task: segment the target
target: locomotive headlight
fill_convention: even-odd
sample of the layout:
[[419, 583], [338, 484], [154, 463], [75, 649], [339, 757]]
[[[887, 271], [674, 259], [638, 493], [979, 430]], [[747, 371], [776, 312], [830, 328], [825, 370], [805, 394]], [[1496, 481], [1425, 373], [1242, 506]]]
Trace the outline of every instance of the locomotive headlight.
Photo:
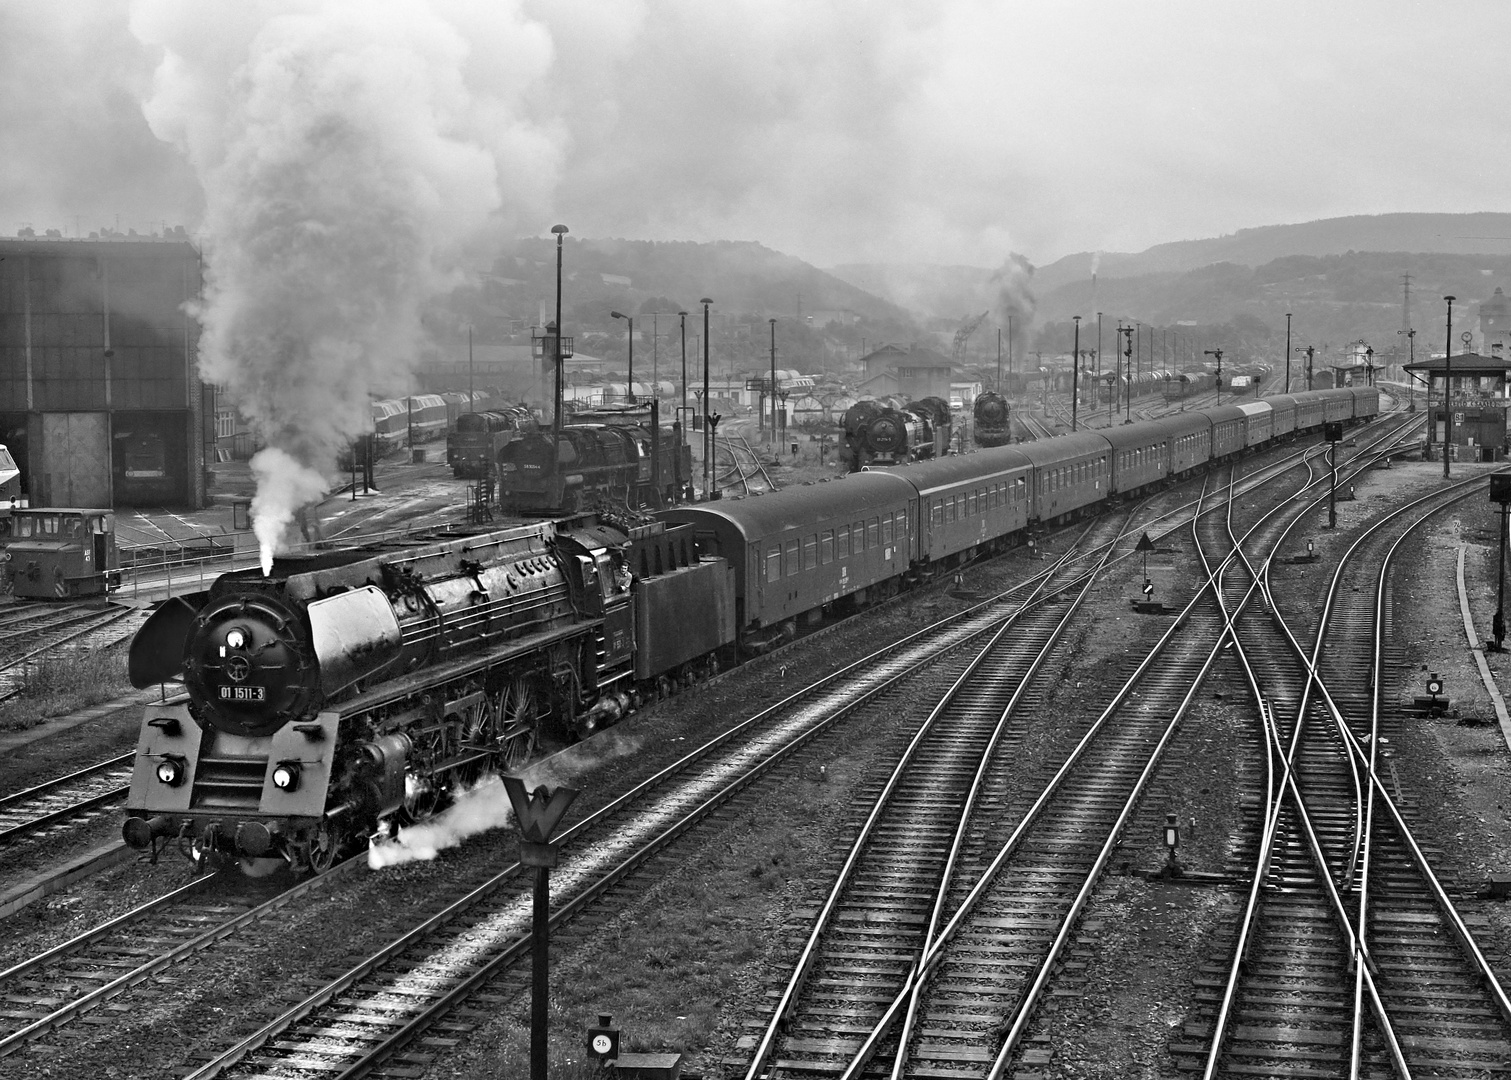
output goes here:
[[161, 783], [170, 787], [177, 787], [183, 782], [186, 770], [184, 758], [173, 756], [165, 756], [159, 762], [156, 768], [156, 775]]
[[299, 762], [289, 761], [279, 762], [272, 772], [272, 782], [275, 787], [284, 791], [293, 791], [297, 789], [300, 780], [301, 768]]
[[247, 647], [248, 637], [247, 632], [240, 628], [233, 628], [227, 632], [225, 640], [226, 646], [231, 649], [243, 649]]

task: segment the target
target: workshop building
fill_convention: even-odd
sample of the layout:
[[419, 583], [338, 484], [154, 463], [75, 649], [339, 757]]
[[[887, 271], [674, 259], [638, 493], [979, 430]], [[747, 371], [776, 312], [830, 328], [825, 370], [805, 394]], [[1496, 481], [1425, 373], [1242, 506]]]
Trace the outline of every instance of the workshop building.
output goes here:
[[205, 450], [214, 443], [214, 409], [196, 366], [199, 327], [186, 303], [201, 298], [202, 266], [199, 251], [178, 231], [166, 239], [137, 238], [73, 240], [60, 237], [0, 238], [0, 438], [18, 460], [30, 505], [91, 507], [166, 506], [200, 507], [206, 504]]

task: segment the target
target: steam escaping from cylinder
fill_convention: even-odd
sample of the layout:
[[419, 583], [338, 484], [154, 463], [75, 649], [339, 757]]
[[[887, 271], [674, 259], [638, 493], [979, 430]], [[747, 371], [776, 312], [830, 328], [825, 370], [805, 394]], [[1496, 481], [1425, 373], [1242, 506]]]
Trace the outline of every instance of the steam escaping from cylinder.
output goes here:
[[411, 862], [434, 860], [441, 851], [458, 846], [469, 837], [507, 825], [512, 821], [512, 810], [501, 779], [495, 774], [488, 774], [472, 788], [463, 791], [445, 811], [412, 827], [401, 827], [395, 840], [375, 839], [368, 848], [369, 868], [379, 869]]
[[[229, 9], [179, 0], [139, 0], [131, 24], [138, 38], [164, 50], [145, 112], [156, 135], [181, 147], [203, 185], [206, 207], [200, 236], [206, 258], [199, 364], [203, 377], [226, 391], [265, 448], [252, 463], [259, 490], [251, 508], [266, 570], [298, 508], [326, 493], [340, 451], [371, 429], [370, 400], [408, 393], [425, 340], [419, 317], [423, 303], [457, 284], [466, 244], [486, 241], [487, 225], [500, 222], [502, 162], [537, 155], [533, 173], [550, 173], [555, 155], [497, 91], [479, 58], [443, 2], [418, 0], [263, 0]], [[498, 40], [512, 42], [514, 95], [549, 64], [550, 41], [509, 5], [501, 5], [483, 49], [499, 54]]]

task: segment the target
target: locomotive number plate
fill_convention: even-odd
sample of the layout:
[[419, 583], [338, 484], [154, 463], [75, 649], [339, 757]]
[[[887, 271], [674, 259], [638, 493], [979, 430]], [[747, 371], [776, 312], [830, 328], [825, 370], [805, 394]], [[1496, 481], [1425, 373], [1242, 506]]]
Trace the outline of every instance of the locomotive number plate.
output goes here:
[[219, 699], [233, 701], [249, 701], [260, 702], [265, 700], [266, 691], [264, 687], [258, 686], [220, 686], [219, 691]]

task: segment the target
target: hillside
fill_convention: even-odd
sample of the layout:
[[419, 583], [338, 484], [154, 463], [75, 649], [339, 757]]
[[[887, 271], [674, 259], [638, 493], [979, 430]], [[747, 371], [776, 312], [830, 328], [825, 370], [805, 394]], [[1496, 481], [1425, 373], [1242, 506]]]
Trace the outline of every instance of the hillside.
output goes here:
[[1160, 244], [1139, 253], [1076, 253], [1039, 268], [1035, 276], [1036, 288], [1045, 293], [1076, 280], [1089, 279], [1095, 262], [1099, 281], [1155, 273], [1179, 273], [1222, 262], [1254, 267], [1291, 255], [1323, 256], [1344, 254], [1351, 251], [1493, 256], [1511, 253], [1511, 213], [1486, 213], [1464, 214], [1402, 213], [1331, 218], [1300, 224], [1244, 229], [1222, 237]]

